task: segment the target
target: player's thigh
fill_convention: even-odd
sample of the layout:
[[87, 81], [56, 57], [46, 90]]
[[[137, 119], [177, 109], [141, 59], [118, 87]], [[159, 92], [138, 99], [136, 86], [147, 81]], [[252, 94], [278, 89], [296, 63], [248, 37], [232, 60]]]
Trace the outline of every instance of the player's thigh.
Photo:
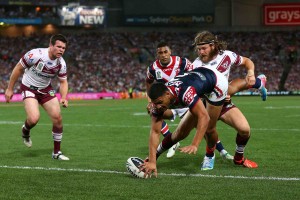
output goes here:
[[50, 100], [43, 104], [42, 106], [50, 117], [52, 118], [50, 119], [56, 119], [61, 117], [61, 111], [59, 102], [57, 98], [54, 98]]
[[248, 122], [246, 118], [240, 110], [236, 107], [229, 110], [220, 117], [221, 120], [225, 123], [234, 128], [236, 131], [241, 132], [250, 132], [250, 127]]
[[178, 126], [174, 132], [173, 135], [175, 140], [181, 140], [188, 136], [191, 131], [191, 130], [197, 126], [197, 118], [188, 111], [185, 115], [180, 121]]
[[37, 100], [38, 99], [32, 98], [25, 98], [23, 101], [24, 105], [25, 113], [26, 111], [27, 119], [32, 123], [36, 123], [39, 119], [40, 115], [39, 108], [39, 104]]
[[206, 108], [210, 118], [207, 130], [208, 132], [216, 128], [216, 124], [219, 118], [220, 113], [221, 113], [222, 108], [222, 104], [221, 106], [216, 106], [209, 103], [207, 103]]

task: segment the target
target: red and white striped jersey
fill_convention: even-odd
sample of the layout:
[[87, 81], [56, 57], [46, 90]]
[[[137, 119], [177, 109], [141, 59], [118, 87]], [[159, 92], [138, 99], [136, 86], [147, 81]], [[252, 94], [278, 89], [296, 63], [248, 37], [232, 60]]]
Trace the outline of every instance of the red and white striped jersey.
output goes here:
[[210, 68], [214, 68], [216, 69], [224, 75], [228, 80], [231, 67], [234, 66], [239, 66], [242, 62], [243, 57], [231, 51], [227, 50], [225, 50], [222, 55], [218, 54], [216, 58], [207, 63], [203, 63], [199, 58], [199, 57], [193, 62], [193, 66], [194, 68], [203, 67], [210, 69]]
[[44, 88], [48, 86], [53, 78], [57, 76], [61, 79], [67, 79], [67, 69], [65, 60], [61, 57], [54, 60], [50, 60], [48, 52], [49, 48], [36, 48], [38, 49], [33, 49], [26, 53], [19, 61], [21, 65], [25, 68], [25, 72], [22, 79], [22, 84], [28, 87], [33, 86], [39, 88]]
[[155, 79], [155, 81], [162, 82], [164, 83], [169, 81], [176, 76], [192, 69], [192, 65], [190, 61], [188, 59], [177, 56], [171, 56], [171, 60], [169, 64], [166, 66], [162, 66], [159, 61], [160, 60], [157, 60], [152, 64], [148, 67], [147, 72], [147, 79], [146, 77], [147, 82], [152, 83]]

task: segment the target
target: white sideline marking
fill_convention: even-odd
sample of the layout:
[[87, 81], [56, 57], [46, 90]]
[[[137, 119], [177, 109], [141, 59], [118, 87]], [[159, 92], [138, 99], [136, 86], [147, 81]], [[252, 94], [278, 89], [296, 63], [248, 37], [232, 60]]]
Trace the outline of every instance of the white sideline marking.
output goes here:
[[[72, 126], [91, 127], [104, 127], [123, 128], [128, 128], [137, 127], [150, 129], [150, 125], [140, 125], [142, 126], [134, 125], [119, 125], [97, 124], [64, 124], [64, 126]], [[268, 128], [251, 128], [251, 130], [264, 131], [287, 131], [296, 132], [300, 132], [300, 129], [296, 128], [290, 129], [286, 129]], [[12, 125], [19, 124], [21, 125], [25, 123], [22, 121], [0, 121], [0, 124], [8, 125]], [[47, 123], [38, 123], [38, 125], [43, 126], [50, 126], [53, 124]], [[171, 127], [175, 127], [179, 124], [175, 123], [169, 123], [168, 126]], [[227, 130], [227, 129], [231, 130], [233, 128], [227, 127], [229, 128], [218, 128], [221, 130]]]
[[[219, 175], [215, 175], [195, 174], [181, 174], [173, 173], [169, 174], [165, 173], [158, 173], [158, 175], [163, 176], [185, 177], [196, 177], [217, 178], [221, 178], [240, 179], [244, 179], [265, 180], [269, 180], [290, 181], [300, 181], [300, 178], [294, 177], [286, 178], [288, 177], [252, 177], [240, 176], [236, 176], [224, 175], [226, 176]], [[99, 173], [120, 174], [130, 174], [127, 172], [123, 172], [107, 170], [87, 169], [79, 169], [69, 168], [71, 169], [65, 168], [52, 168], [40, 167], [20, 166], [12, 166], [2, 165], [4, 166], [0, 166], [0, 168], [12, 169], [35, 170], [53, 171], [57, 171], [78, 172]]]
[[299, 109], [300, 107], [300, 106], [277, 106], [279, 107], [275, 106], [268, 106], [264, 108], [267, 109]]
[[300, 117], [300, 115], [289, 115], [284, 117], [289, 118]]
[[143, 116], [150, 115], [148, 113], [144, 112], [137, 112], [132, 114], [135, 116]]

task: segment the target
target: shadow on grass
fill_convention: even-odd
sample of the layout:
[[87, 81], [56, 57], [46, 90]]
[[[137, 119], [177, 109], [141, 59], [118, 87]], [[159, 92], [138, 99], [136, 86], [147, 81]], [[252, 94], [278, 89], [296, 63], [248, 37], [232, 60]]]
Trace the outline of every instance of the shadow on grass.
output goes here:
[[22, 157], [44, 157], [46, 156], [51, 157], [52, 153], [52, 149], [50, 148], [45, 148], [41, 149], [41, 148], [36, 149], [32, 148], [24, 148], [24, 150], [18, 150], [11, 153], [14, 155], [20, 155]]

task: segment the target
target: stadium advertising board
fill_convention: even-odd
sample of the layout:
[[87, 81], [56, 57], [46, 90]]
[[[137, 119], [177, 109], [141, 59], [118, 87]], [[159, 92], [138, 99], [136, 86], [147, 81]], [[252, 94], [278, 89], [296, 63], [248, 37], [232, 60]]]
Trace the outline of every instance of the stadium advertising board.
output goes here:
[[163, 16], [159, 15], [143, 16], [126, 16], [125, 19], [125, 24], [128, 25], [178, 25], [199, 24], [212, 24], [214, 20], [213, 14], [207, 14], [205, 15], [192, 15], [188, 16], [184, 15], [185, 16], [179, 15], [175, 15]]
[[42, 19], [40, 18], [35, 18], [31, 19], [27, 18], [0, 18], [0, 22], [7, 24], [24, 24], [37, 25], [42, 24]]
[[289, 4], [265, 4], [264, 7], [264, 24], [267, 25], [271, 25], [284, 26], [289, 25], [296, 26], [300, 25], [300, 4], [298, 3], [293, 3]]
[[68, 4], [70, 5], [62, 6], [58, 11], [60, 18], [60, 25], [67, 26], [82, 26], [86, 25], [97, 26], [105, 26], [106, 24], [106, 7], [104, 6], [91, 6], [77, 5]]

